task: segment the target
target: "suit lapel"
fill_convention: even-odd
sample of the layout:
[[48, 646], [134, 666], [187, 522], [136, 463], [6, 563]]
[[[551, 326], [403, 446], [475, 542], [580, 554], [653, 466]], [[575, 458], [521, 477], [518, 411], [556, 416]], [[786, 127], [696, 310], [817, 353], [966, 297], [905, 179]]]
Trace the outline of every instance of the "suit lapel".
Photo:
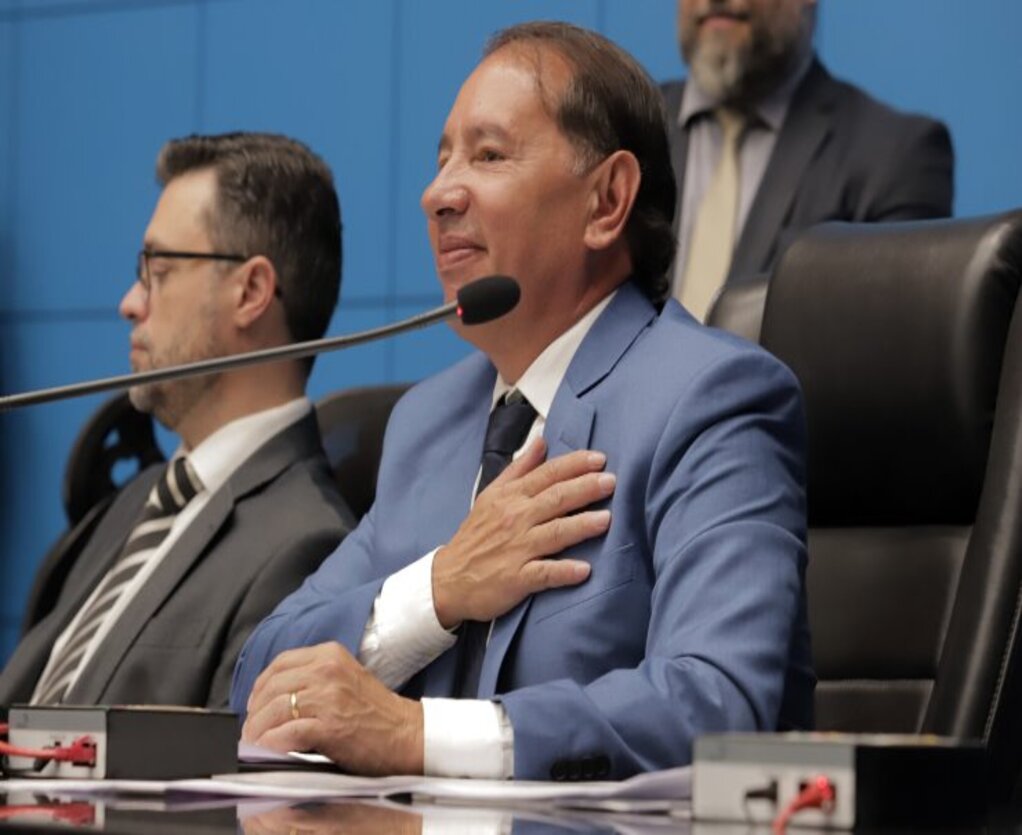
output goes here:
[[150, 467], [124, 488], [124, 493], [115, 501], [99, 524], [72, 568], [54, 609], [28, 632], [3, 671], [3, 685], [0, 689], [0, 703], [28, 702], [49, 657], [54, 643], [79, 610], [114, 560], [139, 514], [149, 492], [162, 471], [162, 465]]
[[123, 548], [126, 539], [141, 514], [143, 506], [154, 484], [159, 480], [165, 465], [161, 464], [150, 467], [126, 487], [123, 499], [115, 502], [106, 518], [100, 522], [93, 536], [83, 550], [65, 584], [72, 596], [62, 595], [68, 602], [60, 606], [61, 630], [66, 626], [101, 580]]
[[806, 170], [833, 129], [833, 82], [815, 57], [805, 77], [795, 92], [766, 170], [751, 207], [734, 255], [729, 273], [731, 278], [749, 277], [763, 272], [776, 254], [775, 250], [796, 195], [802, 186]]
[[159, 565], [122, 614], [69, 694], [68, 701], [84, 703], [98, 703], [103, 697], [103, 693], [124, 657], [133, 646], [144, 627], [183, 580], [197, 561], [204, 556], [211, 541], [230, 516], [237, 501], [277, 476], [295, 461], [314, 453], [319, 446], [314, 415], [310, 413], [267, 442], [248, 458], [207, 503], [172, 546]]
[[436, 440], [425, 452], [422, 465], [424, 474], [442, 474], [442, 487], [423, 491], [417, 498], [415, 523], [418, 551], [424, 554], [450, 540], [470, 510], [479, 467], [496, 373], [491, 363], [480, 353], [470, 359], [473, 364], [457, 397], [457, 402], [436, 404], [437, 425], [433, 434]]
[[[550, 458], [589, 447], [596, 414], [595, 408], [583, 398], [609, 374], [642, 332], [657, 317], [653, 306], [632, 282], [628, 280], [620, 289], [608, 307], [595, 322], [576, 353], [556, 394], [544, 431]], [[490, 698], [496, 693], [500, 672], [516, 634], [533, 600], [531, 595], [503, 616], [495, 620], [480, 675], [479, 698]]]
[[663, 86], [671, 160], [676, 186], [676, 205], [673, 223], [674, 235], [679, 236], [686, 171], [688, 134], [678, 122], [685, 82], [672, 82]]
[[[415, 521], [418, 553], [424, 554], [449, 541], [469, 512], [474, 488], [479, 469], [496, 372], [491, 363], [482, 355], [475, 355], [469, 362], [473, 363], [452, 414], [449, 403], [436, 406], [445, 417], [433, 434], [437, 441], [424, 459], [422, 472], [435, 475], [432, 481], [438, 489], [424, 490], [419, 497]], [[429, 695], [450, 695], [454, 686], [458, 651], [455, 646], [422, 670], [420, 680], [423, 693]], [[438, 481], [436, 474], [442, 474]]]

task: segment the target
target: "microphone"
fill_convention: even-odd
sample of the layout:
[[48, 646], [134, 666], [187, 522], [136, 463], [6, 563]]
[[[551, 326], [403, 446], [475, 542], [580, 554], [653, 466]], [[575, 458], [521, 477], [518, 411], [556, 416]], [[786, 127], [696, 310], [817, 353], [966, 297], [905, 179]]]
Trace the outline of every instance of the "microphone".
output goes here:
[[457, 294], [457, 300], [398, 322], [352, 334], [309, 341], [169, 367], [0, 397], [0, 414], [16, 408], [144, 384], [215, 373], [264, 362], [299, 359], [330, 351], [351, 347], [428, 326], [456, 316], [466, 325], [482, 324], [503, 316], [516, 306], [520, 297], [520, 285], [512, 278], [499, 274], [478, 279], [462, 287]]

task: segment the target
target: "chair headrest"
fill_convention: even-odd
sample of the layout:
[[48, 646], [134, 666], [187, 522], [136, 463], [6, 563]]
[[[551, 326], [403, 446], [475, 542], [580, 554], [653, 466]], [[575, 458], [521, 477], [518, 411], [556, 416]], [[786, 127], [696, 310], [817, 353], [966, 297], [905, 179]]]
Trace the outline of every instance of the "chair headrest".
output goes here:
[[376, 483], [386, 426], [391, 410], [410, 385], [405, 383], [355, 388], [335, 392], [324, 397], [315, 404], [324, 449], [340, 493], [358, 520], [369, 510], [375, 497]]
[[817, 525], [972, 523], [985, 470], [1004, 347], [1022, 276], [1022, 210], [992, 217], [888, 224], [828, 224], [808, 230], [786, 251], [773, 276], [764, 314], [761, 343], [791, 367], [803, 385], [808, 419], [810, 524]]

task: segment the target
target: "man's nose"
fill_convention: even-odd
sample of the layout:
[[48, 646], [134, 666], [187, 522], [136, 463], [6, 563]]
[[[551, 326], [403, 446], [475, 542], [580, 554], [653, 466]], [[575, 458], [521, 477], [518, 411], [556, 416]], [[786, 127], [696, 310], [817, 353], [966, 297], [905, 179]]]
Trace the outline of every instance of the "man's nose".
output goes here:
[[449, 164], [438, 172], [436, 176], [424, 191], [421, 200], [421, 205], [428, 219], [433, 219], [448, 214], [460, 214], [466, 211], [469, 201], [469, 193], [457, 169]]
[[131, 321], [138, 321], [144, 318], [148, 307], [145, 291], [140, 281], [135, 279], [123, 297], [119, 305], [119, 311], [121, 316]]

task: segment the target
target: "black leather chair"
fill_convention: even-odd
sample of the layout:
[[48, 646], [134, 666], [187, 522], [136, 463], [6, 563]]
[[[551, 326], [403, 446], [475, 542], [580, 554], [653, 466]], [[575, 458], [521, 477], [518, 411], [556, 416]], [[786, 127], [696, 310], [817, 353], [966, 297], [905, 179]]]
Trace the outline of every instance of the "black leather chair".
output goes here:
[[403, 393], [410, 387], [408, 383], [348, 389], [327, 395], [315, 405], [324, 447], [342, 496], [357, 519], [361, 518], [369, 509], [374, 499], [384, 433], [391, 410]]
[[130, 477], [151, 464], [164, 460], [164, 454], [156, 443], [152, 418], [133, 409], [127, 394], [122, 393], [104, 402], [81, 429], [72, 447], [65, 469], [62, 490], [62, 500], [69, 527], [45, 555], [36, 572], [21, 624], [22, 635], [51, 610], [56, 601], [69, 570], [120, 486]]
[[1022, 649], [1019, 631], [1022, 612], [1022, 306], [1017, 302], [1022, 275], [1022, 210], [994, 217], [883, 225], [828, 224], [808, 231], [788, 249], [772, 277], [764, 309], [761, 344], [793, 368], [805, 392], [809, 438], [808, 488], [810, 561], [807, 580], [817, 675], [817, 728], [831, 730], [927, 733], [983, 739], [989, 747], [995, 793], [1003, 793], [1022, 761]]

